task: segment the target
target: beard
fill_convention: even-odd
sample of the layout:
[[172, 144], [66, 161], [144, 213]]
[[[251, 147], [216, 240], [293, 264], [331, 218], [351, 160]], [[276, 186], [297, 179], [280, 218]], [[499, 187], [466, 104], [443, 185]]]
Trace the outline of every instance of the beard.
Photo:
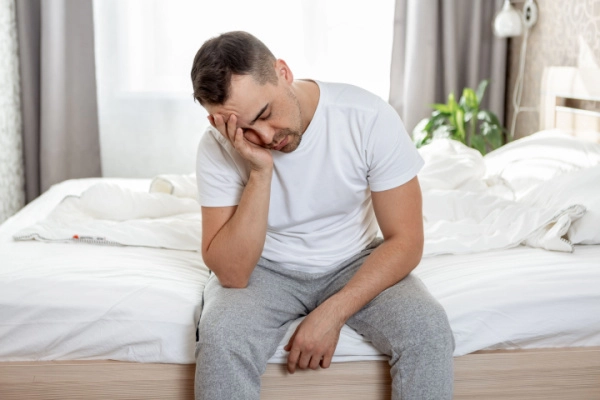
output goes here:
[[288, 98], [294, 103], [296, 111], [294, 120], [295, 126], [292, 128], [286, 128], [279, 132], [276, 138], [275, 142], [279, 143], [287, 137], [289, 138], [288, 143], [282, 148], [279, 151], [286, 153], [290, 153], [296, 150], [299, 146], [302, 139], [303, 132], [302, 129], [302, 113], [299, 102], [295, 94], [288, 88], [287, 93]]
[[275, 142], [279, 143], [289, 137], [288, 143], [282, 148], [279, 151], [286, 153], [290, 153], [297, 149], [302, 139], [302, 134], [298, 131], [290, 129], [285, 129], [280, 131], [277, 136]]

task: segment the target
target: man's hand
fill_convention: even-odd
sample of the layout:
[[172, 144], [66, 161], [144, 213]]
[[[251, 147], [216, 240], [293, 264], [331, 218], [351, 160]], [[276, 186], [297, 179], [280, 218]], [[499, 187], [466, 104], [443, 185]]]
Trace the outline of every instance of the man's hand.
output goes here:
[[273, 159], [270, 151], [255, 144], [249, 141], [244, 137], [243, 130], [237, 127], [237, 117], [232, 113], [226, 121], [224, 116], [220, 114], [209, 115], [209, 121], [225, 138], [229, 140], [241, 156], [249, 162], [252, 169], [259, 171], [271, 170], [273, 165]]
[[344, 323], [334, 310], [324, 303], [309, 314], [300, 324], [283, 350], [289, 351], [287, 367], [290, 373], [294, 373], [297, 367], [301, 369], [305, 369], [310, 368], [314, 370], [320, 366], [327, 369], [330, 366], [333, 355], [339, 339], [340, 332]]

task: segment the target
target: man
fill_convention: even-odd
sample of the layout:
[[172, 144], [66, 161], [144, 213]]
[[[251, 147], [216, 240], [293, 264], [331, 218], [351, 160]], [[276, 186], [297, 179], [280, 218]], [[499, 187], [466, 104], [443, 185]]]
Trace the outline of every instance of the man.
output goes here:
[[[380, 98], [355, 86], [294, 79], [291, 70], [283, 60], [275, 58], [262, 42], [246, 32], [230, 32], [206, 41], [195, 56], [191, 75], [196, 99], [208, 112], [211, 125], [198, 148], [197, 175], [202, 213], [202, 256], [213, 273], [206, 285], [197, 346], [196, 399], [259, 399], [260, 377], [293, 319], [306, 316], [284, 348], [289, 352], [287, 366], [289, 373], [302, 369], [329, 368], [343, 324], [351, 326], [390, 358], [394, 399], [448, 399], [452, 397], [453, 337], [444, 311], [411, 272], [418, 264], [422, 255], [423, 235], [420, 187], [416, 175], [423, 163], [395, 111]], [[384, 240], [375, 238], [380, 227]]]

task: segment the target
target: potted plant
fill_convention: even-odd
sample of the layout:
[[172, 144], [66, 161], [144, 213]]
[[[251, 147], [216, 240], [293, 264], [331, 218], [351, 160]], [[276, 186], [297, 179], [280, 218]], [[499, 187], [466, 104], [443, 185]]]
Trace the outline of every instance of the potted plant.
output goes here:
[[413, 140], [417, 147], [421, 147], [436, 138], [449, 138], [460, 141], [466, 145], [476, 149], [484, 155], [489, 151], [493, 150], [503, 145], [503, 137], [504, 129], [495, 114], [490, 111], [480, 109], [480, 104], [488, 84], [488, 80], [483, 80], [478, 86], [476, 91], [470, 88], [465, 88], [460, 99], [457, 103], [453, 93], [449, 94], [447, 104], [432, 104], [433, 110], [431, 117], [421, 120], [412, 132]]

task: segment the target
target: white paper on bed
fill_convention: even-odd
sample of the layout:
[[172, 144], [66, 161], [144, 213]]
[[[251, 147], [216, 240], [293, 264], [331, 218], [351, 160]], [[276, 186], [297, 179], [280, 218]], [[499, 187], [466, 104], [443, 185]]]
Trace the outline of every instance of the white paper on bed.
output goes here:
[[199, 205], [195, 199], [182, 198], [162, 193], [149, 193], [131, 190], [114, 184], [98, 183], [83, 192], [81, 196], [68, 196], [43, 220], [14, 234], [15, 240], [27, 240], [34, 239], [43, 241], [76, 242], [111, 245], [138, 246], [183, 250], [198, 251], [201, 243], [201, 215]]

